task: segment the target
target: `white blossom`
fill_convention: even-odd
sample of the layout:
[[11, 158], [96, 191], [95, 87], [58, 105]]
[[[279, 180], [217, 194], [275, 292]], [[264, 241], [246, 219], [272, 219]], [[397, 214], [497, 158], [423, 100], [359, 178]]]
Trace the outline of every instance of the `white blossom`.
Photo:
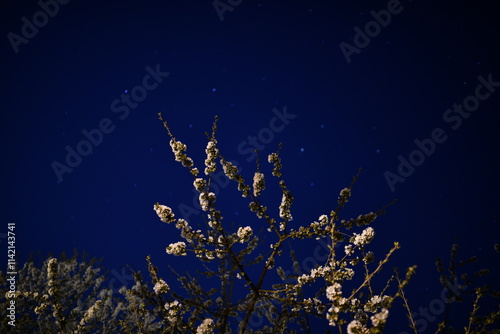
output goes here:
[[58, 268], [58, 263], [56, 258], [51, 258], [48, 262], [47, 268], [48, 284], [49, 287], [48, 291], [49, 295], [53, 296], [55, 294], [56, 290], [54, 286], [55, 284], [55, 278], [57, 274]]
[[382, 296], [378, 295], [373, 295], [370, 300], [365, 304], [364, 309], [366, 312], [370, 312], [375, 313], [379, 307], [380, 308], [386, 306], [388, 301], [390, 297], [386, 295]]
[[170, 145], [175, 156], [175, 160], [177, 161], [181, 161], [181, 159], [179, 157], [180, 154], [187, 149], [186, 145], [179, 141], [174, 140], [176, 139], [171, 139], [170, 141]]
[[382, 297], [381, 299], [380, 295], [375, 295], [370, 299], [370, 303], [375, 304], [373, 305], [377, 305], [381, 303], [382, 301]]
[[208, 318], [209, 319], [206, 319], [197, 327], [196, 334], [212, 334], [213, 332], [214, 326], [214, 322], [213, 320]]
[[374, 236], [374, 229], [371, 227], [369, 227], [364, 230], [363, 231], [361, 235], [354, 233], [354, 238], [353, 243], [357, 246], [362, 246], [367, 244], [373, 240]]
[[206, 181], [202, 178], [196, 178], [193, 184], [196, 190], [200, 192], [204, 192], [203, 191], [206, 186]]
[[320, 216], [318, 220], [321, 225], [327, 225], [329, 221], [328, 216], [323, 214], [323, 215]]
[[183, 242], [179, 242], [171, 244], [166, 248], [166, 252], [173, 255], [180, 256], [187, 255], [186, 252], [186, 244]]
[[156, 294], [163, 293], [167, 292], [169, 289], [169, 287], [167, 283], [162, 279], [160, 279], [155, 285], [153, 288], [153, 289]]
[[237, 235], [239, 239], [239, 242], [242, 243], [248, 241], [253, 232], [252, 228], [249, 226], [245, 226], [247, 227], [239, 227], [238, 232], [237, 230]]
[[205, 151], [207, 155], [207, 157], [205, 161], [205, 174], [208, 175], [216, 171], [216, 165], [215, 161], [218, 155], [219, 151], [216, 147], [216, 141], [217, 140], [213, 139], [208, 142], [207, 147]]
[[212, 228], [214, 229], [219, 226], [219, 224], [217, 220], [212, 215], [208, 214], [207, 217], [208, 215], [208, 225]]
[[336, 326], [336, 322], [337, 320], [338, 322], [340, 309], [339, 308], [335, 306], [331, 306], [328, 310], [326, 316], [327, 320], [329, 320], [329, 325], [332, 326]]
[[53, 280], [57, 273], [57, 269], [58, 267], [56, 258], [51, 258], [48, 262], [47, 271], [49, 280], [49, 285], [53, 285], [50, 282], [51, 281]]
[[323, 277], [333, 269], [329, 266], [320, 266], [320, 267], [312, 269], [311, 272], [310, 276], [314, 278], [318, 278]]
[[281, 177], [281, 159], [280, 159], [278, 154], [276, 153], [271, 153], [268, 157], [268, 162], [274, 165], [273, 171], [272, 174], [274, 176]]
[[209, 207], [210, 201], [214, 202], [216, 198], [214, 193], [213, 192], [205, 193], [207, 192], [202, 192], [201, 194], [200, 192], [199, 199], [200, 205], [203, 211], [208, 211]]
[[238, 169], [235, 165], [228, 161], [221, 159], [220, 162], [221, 166], [222, 165], [224, 173], [229, 179], [233, 180], [237, 180], [237, 177]]
[[253, 179], [253, 192], [254, 196], [259, 196], [261, 192], [261, 191], [265, 189], [265, 183], [264, 174], [259, 172], [255, 172]]
[[161, 221], [168, 223], [174, 222], [175, 220], [175, 216], [171, 208], [167, 206], [163, 205], [158, 204], [160, 203], [155, 203], [154, 208]]
[[96, 303], [89, 308], [80, 322], [80, 326], [84, 326], [85, 324], [89, 322], [95, 317], [97, 312], [102, 308], [103, 304], [102, 300], [97, 300]]
[[170, 303], [168, 301], [164, 306], [167, 311], [167, 319], [171, 322], [175, 322], [179, 310], [180, 310], [182, 306], [181, 302], [180, 304], [177, 300], [174, 300], [174, 301]]
[[369, 329], [363, 326], [361, 322], [357, 320], [354, 320], [350, 322], [347, 327], [347, 333], [350, 334], [360, 334], [369, 333]]
[[346, 198], [349, 197], [351, 194], [351, 190], [349, 188], [345, 188], [340, 191], [340, 197], [344, 198], [345, 196]]
[[280, 217], [286, 221], [291, 221], [293, 218], [290, 211], [290, 207], [292, 203], [293, 198], [291, 194], [289, 192], [285, 191], [282, 196], [282, 200], [280, 205], [279, 208], [279, 213]]
[[340, 274], [343, 279], [350, 280], [352, 279], [355, 273], [353, 269], [349, 268], [345, 268], [344, 270], [340, 272]]
[[327, 287], [326, 292], [326, 296], [329, 300], [333, 301], [337, 298], [336, 297], [341, 295], [341, 286], [339, 283], [335, 283]]
[[384, 308], [380, 311], [380, 312], [374, 315], [370, 318], [372, 322], [373, 326], [378, 326], [385, 323], [389, 313], [388, 309]]
[[185, 144], [172, 138], [170, 141], [170, 145], [174, 154], [175, 158], [176, 161], [181, 162], [183, 166], [188, 167], [192, 167], [194, 163], [192, 159], [188, 157], [187, 156], [184, 152], [185, 152], [187, 148]]
[[268, 155], [268, 162], [271, 163], [275, 162], [278, 157], [279, 156], [275, 153], [272, 153]]

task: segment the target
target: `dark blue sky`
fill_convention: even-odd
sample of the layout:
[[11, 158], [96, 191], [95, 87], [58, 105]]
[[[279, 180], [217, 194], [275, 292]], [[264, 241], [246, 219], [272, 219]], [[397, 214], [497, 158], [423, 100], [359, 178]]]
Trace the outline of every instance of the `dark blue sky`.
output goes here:
[[[40, 3], [24, 0], [1, 3], [1, 83], [2, 107], [0, 126], [3, 158], [1, 178], [2, 200], [2, 246], [8, 222], [16, 222], [18, 256], [22, 263], [31, 252], [71, 252], [74, 247], [87, 250], [92, 256], [102, 257], [114, 280], [132, 284], [121, 272], [126, 263], [143, 270], [148, 253], [158, 265], [187, 263], [164, 253], [165, 246], [178, 240], [176, 229], [159, 221], [152, 208], [156, 201], [178, 210], [192, 205], [193, 193], [191, 175], [173, 160], [166, 133], [156, 115], [161, 111], [177, 138], [188, 145], [188, 152], [202, 168], [206, 143], [204, 132], [209, 131], [215, 114], [220, 116], [218, 138], [224, 157], [238, 162], [249, 181], [256, 162], [247, 160], [251, 137], [256, 137], [264, 159], [282, 141], [285, 178], [296, 198], [293, 210], [295, 224], [305, 224], [334, 209], [339, 191], [348, 185], [359, 167], [364, 168], [344, 214], [353, 216], [377, 210], [397, 197], [397, 203], [375, 222], [376, 239], [373, 246], [380, 257], [397, 240], [403, 246], [393, 260], [401, 268], [417, 263], [419, 272], [411, 284], [415, 308], [428, 306], [441, 292], [433, 260], [438, 256], [448, 258], [452, 242], [459, 241], [463, 257], [478, 255], [483, 266], [499, 266], [493, 245], [500, 242], [499, 186], [500, 60], [498, 11], [490, 1], [403, 1], [351, 2], [301, 1], [272, 2], [232, 1], [232, 10], [218, 14], [211, 1], [70, 1], [44, 7], [54, 16], [43, 14]], [[233, 184], [222, 191], [220, 201], [227, 220], [239, 225], [260, 223], [246, 218], [246, 202], [234, 199]], [[405, 167], [397, 172], [402, 159], [418, 164], [412, 171]], [[68, 150], [87, 155], [66, 162]], [[279, 192], [269, 191], [269, 202], [279, 204]], [[416, 140], [423, 143], [430, 154], [418, 153]], [[201, 222], [200, 215], [192, 214], [188, 219]], [[403, 330], [400, 324], [392, 326], [393, 333]], [[491, 275], [491, 283], [499, 278], [498, 270]], [[303, 250], [303, 257], [312, 256], [312, 251]], [[85, 133], [94, 139], [89, 145]]]

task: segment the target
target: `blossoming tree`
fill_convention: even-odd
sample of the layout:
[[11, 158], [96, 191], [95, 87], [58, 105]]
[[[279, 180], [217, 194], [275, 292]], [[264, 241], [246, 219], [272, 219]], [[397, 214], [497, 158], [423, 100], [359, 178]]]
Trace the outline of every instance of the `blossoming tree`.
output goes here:
[[[160, 220], [178, 230], [179, 240], [166, 246], [166, 255], [185, 257], [192, 262], [200, 261], [198, 274], [172, 272], [180, 284], [180, 289], [174, 288], [172, 280], [161, 274], [148, 255], [147, 260], [151, 286], [138, 271], [133, 273], [134, 285], [130, 288], [123, 286], [117, 294], [102, 285], [105, 280], [95, 262], [64, 257], [46, 259], [40, 269], [31, 260], [20, 269], [18, 291], [9, 291], [6, 277], [0, 270], [0, 287], [6, 291], [6, 299], [0, 300], [1, 334], [8, 328], [10, 333], [195, 333], [301, 333], [310, 332], [311, 318], [330, 326], [340, 333], [382, 333], [395, 298], [401, 298], [408, 313], [410, 327], [415, 334], [420, 332], [404, 291], [415, 270], [415, 266], [409, 267], [404, 278], [395, 270], [381, 285], [372, 283], [375, 277], [380, 278], [383, 267], [399, 247], [397, 242], [377, 261], [374, 253], [367, 248], [376, 235], [372, 223], [385, 212], [385, 208], [349, 219], [342, 219], [340, 213], [350, 197], [359, 172], [348, 186], [340, 191], [335, 209], [326, 214], [319, 214], [317, 220], [304, 224], [293, 223], [292, 206], [294, 198], [283, 177], [280, 149], [268, 156], [270, 173], [279, 188], [281, 199], [274, 217], [261, 196], [270, 182], [258, 159], [252, 182], [247, 182], [235, 164], [225, 159], [219, 150], [216, 138], [217, 118], [209, 135], [203, 174], [196, 168], [193, 160], [187, 154], [187, 146], [173, 136], [168, 124], [158, 115], [171, 139], [170, 143], [175, 159], [190, 172], [203, 214], [201, 222], [178, 218], [169, 206], [155, 202], [153, 207]], [[257, 223], [234, 226], [225, 222], [216, 194], [211, 191], [214, 174], [219, 165], [226, 177], [234, 183]], [[500, 307], [485, 315], [479, 315], [480, 302], [488, 296], [500, 297], [499, 293], [486, 285], [466, 292], [473, 296], [473, 306], [464, 333], [486, 333], [500, 318]], [[461, 279], [464, 289], [474, 286], [475, 279], [488, 273], [484, 269], [472, 275], [458, 273], [458, 268], [474, 259], [456, 262], [457, 248], [454, 244], [447, 276], [440, 259], [437, 263], [441, 283], [446, 286]], [[328, 253], [322, 262], [311, 268], [301, 268], [293, 246], [305, 240], [318, 240], [327, 245]], [[7, 328], [6, 309], [12, 299], [16, 300], [17, 309], [21, 314], [15, 327]], [[451, 331], [447, 317], [438, 326], [437, 333]], [[453, 296], [447, 306], [447, 315], [452, 301], [460, 296]]]
[[[191, 256], [205, 263], [207, 279], [215, 277], [220, 281], [220, 289], [204, 289], [195, 278], [180, 277], [188, 296], [182, 296], [169, 290], [164, 280], [158, 277], [157, 270], [149, 261], [156, 299], [163, 304], [170, 327], [180, 331], [195, 331], [199, 333], [206, 333], [216, 330], [224, 333], [236, 328], [242, 333], [260, 330], [265, 332], [302, 331], [309, 326], [307, 321], [309, 314], [321, 318], [332, 326], [339, 326], [339, 331], [346, 323], [348, 333], [369, 332], [381, 332], [387, 319], [391, 305], [414, 271], [414, 267], [409, 269], [406, 278], [389, 294], [390, 280], [382, 291], [375, 292], [371, 285], [371, 280], [399, 247], [397, 242], [378, 263], [373, 264], [375, 255], [366, 249], [376, 234], [370, 225], [384, 210], [361, 215], [354, 219], [345, 220], [339, 218], [340, 210], [349, 199], [357, 174], [350, 186], [340, 191], [337, 208], [328, 214], [321, 214], [318, 219], [305, 226], [293, 226], [292, 207], [294, 198], [282, 176], [282, 166], [279, 151], [269, 155], [267, 160], [272, 167], [272, 174], [280, 188], [282, 196], [278, 217], [272, 217], [261, 198], [261, 194], [266, 188], [266, 179], [258, 159], [252, 183], [248, 184], [234, 164], [226, 160], [218, 149], [216, 137], [217, 118], [208, 137], [204, 173], [201, 173], [187, 153], [187, 147], [173, 135], [168, 125], [158, 114], [171, 139], [170, 144], [176, 160], [186, 167], [193, 177], [193, 186], [199, 194], [199, 202], [207, 223], [204, 228], [198, 228], [184, 219], [178, 218], [170, 207], [157, 203], [153, 207], [162, 222], [174, 225], [179, 231], [182, 240], [166, 246], [166, 253], [177, 256]], [[262, 244], [251, 225], [238, 227], [233, 230], [225, 224], [222, 214], [217, 205], [217, 198], [210, 188], [213, 173], [217, 170], [218, 161], [226, 177], [233, 181], [257, 219], [265, 221], [267, 238], [273, 240], [268, 246], [269, 251], [263, 252], [258, 246]], [[279, 264], [289, 260], [296, 269], [299, 263], [292, 250], [291, 257], [283, 256], [285, 243], [300, 239], [323, 239], [328, 241], [329, 255], [325, 263], [305, 273], [295, 270], [295, 274], [287, 274]], [[358, 267], [363, 269], [365, 276], [357, 285], [351, 285], [352, 292], [347, 290], [347, 282], [352, 280]], [[249, 321], [253, 315], [267, 319], [260, 328], [251, 328]], [[359, 233], [348, 233], [356, 227], [366, 227]], [[235, 289], [247, 292], [240, 296], [231, 293]], [[345, 244], [343, 252], [339, 251], [337, 245]], [[307, 287], [314, 287], [312, 294]], [[274, 269], [278, 277], [270, 273]]]

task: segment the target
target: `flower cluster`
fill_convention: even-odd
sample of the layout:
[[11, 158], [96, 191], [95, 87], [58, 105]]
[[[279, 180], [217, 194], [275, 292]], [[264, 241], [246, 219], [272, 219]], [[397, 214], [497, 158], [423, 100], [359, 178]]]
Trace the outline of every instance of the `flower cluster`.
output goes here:
[[307, 283], [314, 282], [317, 278], [324, 277], [329, 274], [332, 270], [332, 269], [333, 268], [328, 265], [324, 266], [320, 266], [311, 270], [310, 274], [303, 274], [297, 278], [297, 284], [301, 286]]
[[80, 327], [86, 326], [84, 325], [89, 322], [96, 317], [96, 313], [101, 309], [103, 305], [103, 301], [102, 300], [98, 300], [94, 305], [89, 308], [85, 314], [84, 318], [80, 321]]
[[323, 214], [319, 217], [318, 221], [314, 221], [308, 226], [299, 226], [298, 230], [290, 229], [290, 235], [295, 238], [309, 238], [315, 235], [317, 240], [321, 238], [332, 234], [331, 230], [333, 225], [330, 225], [329, 217]]
[[327, 287], [326, 292], [326, 296], [330, 301], [334, 301], [336, 298], [342, 294], [341, 287], [342, 286], [338, 283], [335, 283]]
[[[313, 298], [308, 298], [303, 300], [302, 302], [304, 310], [304, 311], [308, 312], [312, 312], [313, 307], [314, 308], [318, 314], [323, 314], [326, 308], [321, 300], [315, 297]], [[294, 308], [293, 310], [297, 311], [301, 310], [299, 308]]]
[[236, 181], [238, 178], [238, 169], [232, 162], [222, 159], [221, 158], [220, 163], [223, 169], [224, 173], [229, 179], [234, 180]]
[[58, 268], [58, 263], [56, 258], [51, 258], [48, 263], [47, 272], [48, 280], [49, 292], [48, 290], [49, 295], [54, 295], [55, 291], [55, 279], [57, 274]]
[[271, 153], [268, 157], [268, 162], [273, 164], [274, 166], [272, 173], [272, 175], [277, 177], [281, 177], [281, 167], [282, 169], [281, 160], [278, 154], [276, 153]]
[[[368, 315], [362, 311], [360, 309], [355, 317], [355, 319], [348, 324], [347, 329], [348, 334], [371, 333], [368, 323]], [[385, 324], [388, 317], [389, 313], [388, 309], [384, 308], [380, 312], [375, 314], [370, 317], [373, 327], [383, 328]]]
[[199, 199], [200, 205], [203, 211], [208, 211], [210, 207], [210, 202], [214, 203], [216, 198], [215, 194], [212, 192], [206, 193], [208, 192], [202, 192], [201, 194], [200, 192]]
[[203, 243], [203, 242], [205, 238], [203, 234], [202, 235], [201, 230], [195, 230], [189, 225], [187, 221], [181, 218], [179, 219], [178, 219], [175, 225], [177, 229], [178, 229], [182, 232], [180, 232], [181, 237], [185, 239], [187, 242], [192, 243], [196, 241], [199, 243]]
[[[284, 190], [281, 203], [279, 207], [279, 216], [285, 221], [291, 221], [293, 218], [291, 214], [290, 208], [293, 200], [293, 197], [289, 191], [285, 190]], [[280, 230], [282, 230], [285, 228], [280, 226]]]
[[174, 222], [175, 220], [175, 216], [171, 208], [167, 206], [163, 205], [158, 204], [160, 203], [155, 203], [153, 209], [155, 210], [161, 221], [168, 223]]
[[373, 326], [377, 327], [381, 325], [385, 324], [387, 318], [389, 314], [389, 313], [388, 309], [384, 308], [378, 313], [377, 313], [370, 318], [372, 322]]
[[168, 292], [169, 288], [168, 284], [162, 279], [159, 279], [155, 285], [154, 285], [153, 289], [156, 294], [164, 293]]
[[364, 326], [359, 320], [354, 320], [350, 322], [347, 327], [347, 333], [350, 334], [366, 334], [370, 333], [369, 329]]
[[208, 143], [205, 151], [207, 155], [207, 157], [205, 160], [205, 167], [206, 165], [205, 171], [204, 171], [206, 175], [208, 175], [216, 171], [216, 165], [215, 161], [219, 153], [219, 151], [216, 147], [216, 141], [215, 139], [211, 139]]
[[238, 182], [238, 190], [242, 192], [242, 196], [247, 198], [250, 194], [250, 187], [246, 185], [243, 177], [238, 173], [238, 169], [234, 164], [229, 161], [224, 160], [226, 159], [221, 158], [220, 163], [222, 166], [225, 175], [231, 180]]
[[186, 250], [186, 244], [183, 242], [176, 242], [178, 243], [173, 243], [168, 246], [167, 246], [166, 250], [167, 254], [170, 254], [178, 256], [183, 256], [187, 255]]
[[193, 165], [193, 160], [190, 158], [184, 153], [187, 149], [186, 145], [181, 142], [176, 140], [173, 137], [170, 141], [170, 145], [174, 154], [175, 158], [176, 161], [181, 162], [183, 166], [188, 167], [192, 167]]
[[349, 244], [344, 247], [345, 253], [348, 256], [353, 254], [354, 252], [353, 245], [351, 244]]
[[256, 197], [260, 195], [261, 191], [262, 191], [265, 189], [265, 185], [264, 174], [260, 172], [255, 172], [253, 179], [253, 193]]
[[352, 237], [352, 241], [354, 245], [359, 246], [363, 246], [369, 243], [373, 240], [374, 236], [374, 229], [371, 227], [369, 227], [364, 230], [363, 231], [361, 235], [354, 233], [354, 236]]
[[371, 299], [365, 304], [364, 309], [364, 311], [367, 312], [376, 313], [378, 308], [387, 307], [389, 304], [391, 299], [390, 296], [385, 295], [381, 296], [379, 295], [375, 295], [371, 297]]
[[206, 181], [202, 178], [196, 178], [193, 184], [195, 188], [198, 192], [203, 192], [206, 186]]
[[248, 241], [253, 233], [253, 231], [251, 227], [249, 226], [245, 226], [247, 227], [239, 227], [237, 233], [238, 238], [240, 243], [243, 243]]
[[[347, 299], [342, 296], [342, 287], [340, 283], [336, 282], [326, 288], [326, 296], [328, 300], [332, 301], [332, 305], [327, 312], [326, 317], [329, 322], [330, 326], [335, 326], [337, 321], [338, 322], [341, 309], [346, 307]], [[352, 299], [351, 302], [357, 302], [357, 299]]]
[[255, 212], [257, 217], [260, 219], [267, 215], [266, 213], [267, 209], [267, 207], [262, 205], [258, 202], [257, 201], [253, 201], [249, 203], [249, 208], [251, 212]]
[[356, 220], [356, 224], [359, 226], [365, 225], [369, 225], [371, 223], [377, 218], [377, 214], [372, 212], [369, 212], [371, 213], [360, 215], [358, 216]]
[[340, 191], [340, 195], [338, 199], [338, 202], [340, 206], [344, 206], [348, 201], [348, 200], [351, 195], [351, 189], [349, 188], [345, 188]]
[[181, 310], [182, 304], [180, 303], [176, 300], [172, 301], [174, 302], [169, 302], [165, 303], [164, 307], [167, 311], [167, 318], [170, 322], [175, 323], [177, 319], [178, 321], [179, 311]]
[[51, 258], [48, 262], [47, 272], [48, 278], [49, 280], [53, 280], [57, 274], [58, 264], [57, 258]]
[[215, 215], [207, 214], [209, 228], [210, 226], [213, 229], [217, 229], [219, 226], [219, 221], [217, 220]]
[[[119, 317], [125, 325], [125, 311], [120, 308], [117, 295], [112, 295], [112, 290], [103, 285], [104, 277], [99, 275], [98, 259], [89, 259], [84, 253], [79, 260], [76, 251], [74, 257], [69, 257], [64, 254], [56, 258], [51, 256], [38, 265], [32, 259], [25, 263], [23, 267], [18, 268], [18, 274], [21, 278], [16, 285], [16, 312], [20, 317], [16, 317], [15, 328], [10, 332], [23, 333], [113, 333], [124, 332], [119, 329]], [[0, 289], [8, 292], [7, 282], [4, 274], [0, 269]], [[0, 310], [6, 310], [11, 297], [0, 299]], [[7, 327], [6, 321], [0, 328]]]
[[196, 334], [212, 334], [214, 329], [214, 322], [213, 320], [208, 318], [208, 319], [203, 320], [203, 322], [197, 327]]

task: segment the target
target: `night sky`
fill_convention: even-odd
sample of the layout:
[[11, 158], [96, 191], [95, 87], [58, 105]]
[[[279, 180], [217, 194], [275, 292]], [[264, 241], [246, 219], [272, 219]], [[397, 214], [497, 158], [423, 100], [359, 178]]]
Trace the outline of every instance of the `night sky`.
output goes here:
[[[124, 268], [127, 264], [144, 272], [149, 254], [165, 279], [172, 279], [167, 264], [182, 270], [193, 269], [195, 258], [177, 258], [164, 252], [168, 244], [181, 240], [174, 227], [161, 222], [152, 209], [155, 202], [170, 206], [194, 225], [204, 220], [193, 204], [192, 175], [173, 159], [168, 136], [157, 116], [160, 111], [177, 139], [185, 143], [196, 165], [203, 170], [206, 142], [215, 114], [220, 118], [217, 136], [223, 157], [238, 163], [249, 183], [256, 165], [252, 151], [256, 146], [270, 188], [264, 197], [275, 212], [282, 197], [271, 176], [266, 156], [283, 143], [284, 178], [295, 197], [292, 225], [307, 224], [335, 208], [339, 190], [348, 186], [359, 167], [363, 170], [342, 216], [348, 218], [380, 209], [397, 197], [398, 201], [372, 225], [377, 233], [372, 248], [380, 260], [396, 240], [402, 246], [386, 269], [387, 276], [396, 264], [402, 273], [410, 264], [419, 266], [406, 294], [415, 309], [429, 306], [442, 292], [434, 262], [437, 256], [448, 260], [452, 243], [459, 242], [461, 259], [477, 254], [480, 263], [470, 269], [495, 268], [487, 281], [498, 288], [499, 256], [492, 247], [500, 241], [500, 175], [500, 130], [500, 42], [498, 8], [490, 1], [308, 1], [257, 2], [248, 0], [194, 1], [47, 1], [21, 0], [1, 3], [1, 109], [0, 130], [2, 151], [0, 239], [5, 250], [7, 223], [16, 222], [16, 244], [19, 262], [23, 264], [32, 252], [43, 255], [85, 250], [93, 257], [102, 257], [115, 287], [134, 284]], [[227, 222], [240, 226], [264, 224], [247, 213], [248, 202], [222, 180], [218, 202]], [[388, 333], [405, 331], [405, 317], [399, 302], [389, 318]], [[312, 257], [316, 241], [299, 251], [302, 258]], [[438, 320], [428, 320], [427, 334], [435, 331]], [[314, 326], [324, 330], [325, 320]]]

